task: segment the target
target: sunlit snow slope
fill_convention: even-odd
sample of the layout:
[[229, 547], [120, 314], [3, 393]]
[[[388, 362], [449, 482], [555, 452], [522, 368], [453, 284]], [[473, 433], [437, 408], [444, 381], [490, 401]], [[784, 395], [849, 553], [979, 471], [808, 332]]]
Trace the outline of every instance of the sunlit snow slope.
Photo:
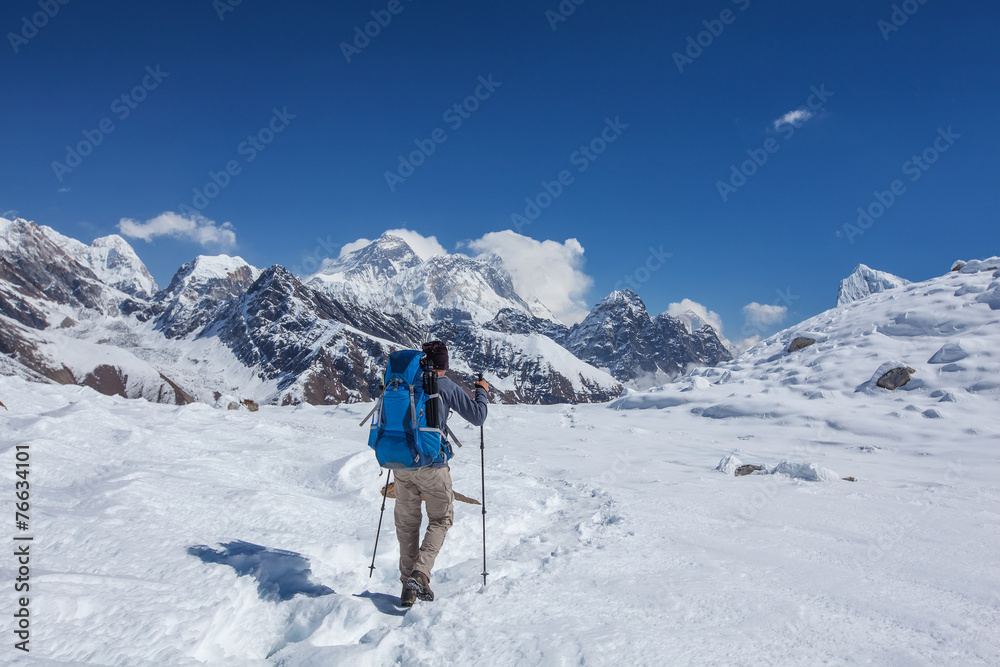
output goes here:
[[[214, 410], [206, 405], [171, 406], [100, 395], [87, 388], [32, 383], [0, 376], [0, 457], [12, 471], [14, 445], [30, 444], [32, 493], [32, 660], [41, 665], [648, 665], [1000, 665], [1000, 575], [1000, 422], [996, 419], [1000, 309], [996, 271], [969, 271], [877, 294], [819, 316], [760, 344], [716, 373], [701, 372], [610, 406], [492, 406], [485, 430], [489, 585], [483, 589], [480, 508], [460, 503], [431, 584], [439, 597], [401, 615], [391, 508], [387, 511], [373, 579], [368, 575], [383, 478], [358, 426], [367, 406], [262, 406], [259, 412]], [[459, 428], [464, 447], [451, 466], [457, 491], [479, 496], [478, 428]], [[890, 360], [917, 369], [910, 383], [893, 392], [871, 387], [871, 377]], [[736, 460], [765, 468], [744, 478], [728, 474]], [[813, 336], [818, 342], [794, 353], [784, 351], [793, 336]], [[0, 560], [0, 579], [14, 577], [10, 558]]]

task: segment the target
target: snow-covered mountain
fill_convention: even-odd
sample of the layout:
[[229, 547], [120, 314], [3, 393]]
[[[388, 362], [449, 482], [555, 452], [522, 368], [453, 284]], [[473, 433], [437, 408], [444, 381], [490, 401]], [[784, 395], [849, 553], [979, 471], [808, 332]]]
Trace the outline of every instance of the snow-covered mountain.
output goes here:
[[19, 219], [13, 221], [0, 218], [0, 288], [13, 311], [8, 313], [23, 324], [47, 326], [47, 322], [41, 312], [44, 308], [41, 302], [48, 301], [112, 315], [116, 314], [123, 299], [127, 295], [103, 282], [90, 264], [91, 256], [88, 247], [79, 242], [57, 234], [53, 230]]
[[598, 367], [606, 369], [619, 380], [648, 387], [676, 377], [695, 364], [711, 366], [733, 359], [716, 332], [707, 324], [691, 333], [686, 323], [665, 313], [653, 318], [648, 313], [641, 299], [630, 290], [614, 292], [596, 305], [584, 320], [567, 331], [564, 339], [566, 347], [578, 357]]
[[[948, 410], [950, 403], [960, 403], [978, 395], [1000, 395], [1000, 354], [996, 353], [1000, 330], [1000, 258], [961, 262], [957, 270], [920, 283], [910, 283], [834, 308], [763, 340], [735, 359], [712, 368], [698, 368], [671, 383], [646, 392], [632, 392], [614, 401], [616, 407], [685, 406], [713, 418], [774, 416], [778, 417], [812, 413], [812, 401], [822, 401], [841, 395], [863, 403], [871, 397], [892, 393], [876, 384], [878, 379], [891, 368], [912, 369], [910, 380], [893, 394], [906, 405], [904, 411], [935, 419]], [[805, 345], [791, 345], [797, 339], [805, 339]], [[831, 418], [830, 427], [836, 429], [837, 417]], [[781, 393], [772, 389], [776, 383], [784, 389]], [[902, 412], [889, 416], [902, 418]]]
[[427, 326], [442, 319], [460, 319], [482, 324], [489, 321], [502, 309], [512, 309], [538, 317], [540, 313], [554, 319], [545, 307], [537, 301], [530, 306], [517, 294], [511, 277], [500, 258], [494, 255], [486, 259], [474, 259], [461, 255], [433, 256], [423, 261], [402, 238], [385, 233], [379, 239], [338, 259], [325, 261], [317, 273], [305, 280], [307, 285], [336, 299], [353, 303], [362, 308], [377, 308], [385, 312], [397, 313]]
[[242, 295], [261, 274], [261, 270], [251, 266], [241, 258], [221, 255], [217, 256], [199, 256], [179, 269], [166, 289], [156, 294], [151, 306], [142, 317], [155, 317], [155, 326], [170, 338], [180, 338], [199, 331], [215, 318], [230, 301]]
[[631, 321], [601, 306], [584, 323], [566, 328], [537, 298], [528, 303], [518, 293], [500, 257], [472, 258], [457, 254], [419, 257], [403, 239], [389, 234], [327, 263], [304, 283], [279, 265], [262, 271], [236, 256], [200, 256], [182, 266], [165, 289], [160, 290], [128, 242], [114, 235], [86, 244], [21, 219], [0, 222], [0, 349], [12, 359], [5, 368], [24, 377], [45, 377], [57, 382], [86, 384], [107, 393], [181, 403], [237, 397], [268, 403], [338, 403], [370, 400], [378, 390], [380, 374], [389, 352], [439, 337], [452, 347], [453, 373], [468, 384], [479, 371], [496, 387], [495, 401], [536, 403], [608, 401], [621, 393], [622, 384], [643, 377], [670, 378], [694, 363], [712, 363], [728, 356], [710, 328], [689, 334], [679, 322], [665, 316], [650, 318], [636, 296], [642, 315]]
[[157, 291], [157, 284], [130, 244], [122, 237], [115, 234], [95, 239], [89, 246], [65, 236], [46, 226], [42, 226], [38, 228], [80, 263], [91, 269], [100, 281], [129, 295], [143, 299], [151, 298]]
[[71, 332], [92, 330], [95, 323], [122, 323], [125, 313], [142, 311], [155, 284], [145, 267], [125, 241], [115, 236], [99, 239], [89, 246], [22, 219], [12, 220], [0, 219], [0, 351], [11, 359], [4, 371], [24, 377], [43, 377], [55, 382], [89, 386], [105, 393], [134, 397], [145, 397], [158, 402], [187, 403], [195, 400], [159, 366], [128, 350], [111, 344], [109, 336], [77, 337]]
[[910, 281], [886, 272], [874, 270], [864, 264], [859, 264], [849, 276], [840, 282], [838, 291], [837, 306], [842, 306], [877, 293], [886, 291], [909, 285]]

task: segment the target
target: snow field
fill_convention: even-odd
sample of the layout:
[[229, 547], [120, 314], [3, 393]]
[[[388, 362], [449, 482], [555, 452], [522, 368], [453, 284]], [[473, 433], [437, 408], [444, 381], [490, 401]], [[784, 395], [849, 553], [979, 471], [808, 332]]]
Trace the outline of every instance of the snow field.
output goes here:
[[[480, 508], [460, 503], [432, 581], [438, 599], [397, 617], [397, 554], [389, 501], [373, 580], [367, 578], [380, 501], [377, 466], [358, 425], [366, 406], [279, 408], [231, 412], [195, 405], [180, 408], [101, 396], [88, 389], [39, 385], [2, 377], [0, 391], [8, 406], [1, 447], [31, 442], [36, 563], [33, 654], [57, 664], [141, 665], [520, 664], [994, 664], [999, 660], [1000, 582], [993, 564], [1000, 541], [997, 451], [1000, 435], [983, 396], [955, 404], [951, 419], [931, 420], [902, 407], [893, 395], [836, 399], [816, 416], [708, 419], [687, 409], [616, 411], [601, 406], [493, 407], [486, 431], [489, 586], [482, 591]], [[187, 554], [187, 548], [237, 540], [300, 553], [310, 560], [312, 582], [332, 587], [337, 594], [277, 602], [261, 599], [255, 579]], [[733, 453], [747, 462], [813, 464], [859, 482], [811, 482], [782, 474], [731, 477], [714, 470], [722, 458]], [[457, 491], [479, 496], [478, 429], [464, 428], [452, 473]]]
[[[0, 397], [10, 409], [0, 423], [0, 459], [10, 461], [15, 444], [32, 446], [32, 660], [41, 665], [552, 665], [1000, 665], [1000, 572], [1000, 426], [995, 417], [1000, 388], [1000, 314], [981, 296], [993, 290], [993, 272], [965, 271], [884, 292], [818, 316], [760, 343], [737, 360], [646, 392], [631, 392], [608, 406], [492, 406], [485, 430], [489, 586], [482, 588], [481, 509], [461, 503], [434, 573], [435, 603], [419, 603], [404, 616], [394, 605], [400, 589], [389, 500], [373, 579], [368, 573], [383, 483], [359, 422], [371, 405], [223, 411], [200, 404], [176, 407], [100, 395], [91, 390], [0, 377]], [[225, 563], [207, 562], [188, 549], [240, 542], [267, 547], [277, 564], [257, 571], [266, 584], [290, 580], [283, 550], [309, 558], [309, 580], [336, 593], [277, 601], [260, 592], [261, 582]], [[465, 427], [452, 471], [456, 491], [479, 497], [478, 429]], [[872, 385], [889, 362], [918, 370], [908, 384], [891, 393]], [[762, 465], [765, 470], [739, 479], [728, 473], [740, 462]], [[802, 334], [817, 338], [814, 345], [788, 354], [789, 340]], [[13, 578], [9, 560], [0, 560], [0, 579]]]

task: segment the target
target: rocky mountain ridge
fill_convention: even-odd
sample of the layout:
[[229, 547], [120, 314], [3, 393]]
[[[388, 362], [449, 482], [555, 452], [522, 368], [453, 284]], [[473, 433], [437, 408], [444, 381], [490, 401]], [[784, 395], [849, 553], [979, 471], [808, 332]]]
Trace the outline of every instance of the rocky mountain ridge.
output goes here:
[[2, 371], [59, 382], [85, 384], [106, 393], [165, 402], [215, 402], [232, 396], [279, 404], [329, 404], [370, 400], [379, 391], [380, 375], [389, 353], [435, 337], [446, 341], [452, 349], [452, 375], [467, 384], [481, 370], [494, 387], [493, 401], [540, 403], [608, 401], [621, 393], [624, 384], [647, 375], [670, 377], [692, 365], [731, 358], [710, 326], [691, 335], [679, 321], [666, 316], [650, 317], [635, 294], [616, 293], [599, 304], [587, 319], [571, 328], [561, 323], [537, 299], [529, 303], [517, 293], [511, 276], [498, 256], [480, 258], [452, 255], [421, 258], [401, 239], [388, 234], [335, 260], [328, 260], [314, 276], [301, 280], [279, 265], [261, 270], [234, 256], [200, 256], [182, 266], [166, 288], [159, 289], [134, 251], [120, 236], [103, 237], [89, 246], [31, 222], [0, 220], [0, 348], [9, 358]]

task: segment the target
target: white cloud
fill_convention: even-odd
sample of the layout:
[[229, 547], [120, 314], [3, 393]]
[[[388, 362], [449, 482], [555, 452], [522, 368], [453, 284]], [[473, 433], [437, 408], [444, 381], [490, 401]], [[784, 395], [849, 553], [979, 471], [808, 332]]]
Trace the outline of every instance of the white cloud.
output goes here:
[[119, 231], [127, 237], [140, 239], [150, 242], [158, 236], [166, 236], [193, 241], [202, 245], [235, 246], [236, 236], [231, 222], [225, 222], [219, 225], [214, 221], [195, 213], [187, 217], [178, 213], [167, 211], [145, 222], [123, 217], [118, 224]]
[[414, 231], [403, 228], [389, 230], [384, 233], [402, 238], [422, 260], [426, 260], [433, 256], [449, 254], [438, 241], [435, 236], [426, 237]]
[[[403, 228], [388, 230], [383, 233], [398, 237], [405, 241], [418, 257], [425, 261], [433, 256], [449, 254], [439, 242], [435, 236], [426, 237], [414, 231]], [[360, 238], [355, 241], [344, 244], [341, 248], [338, 259], [342, 259], [352, 252], [363, 248], [374, 242], [370, 239]]]
[[[398, 237], [405, 241], [418, 257], [424, 261], [434, 256], [449, 254], [439, 242], [435, 236], [426, 237], [414, 231], [404, 228], [387, 230], [384, 234]], [[344, 244], [341, 249], [338, 258], [342, 259], [350, 253], [363, 248], [372, 243], [372, 239], [360, 238], [355, 241]]]
[[787, 307], [778, 305], [764, 305], [756, 302], [752, 302], [744, 306], [742, 310], [745, 318], [746, 326], [756, 329], [766, 329], [782, 322], [785, 318], [787, 314]]
[[583, 297], [594, 281], [583, 271], [584, 259], [584, 248], [574, 237], [562, 243], [550, 240], [539, 241], [508, 230], [499, 232], [491, 232], [481, 238], [467, 243], [469, 249], [482, 255], [496, 254], [500, 257], [511, 274], [515, 288], [520, 295], [529, 302], [534, 298], [538, 299], [557, 317], [565, 323], [572, 324], [581, 321], [589, 311]]
[[[784, 319], [787, 309], [781, 306], [766, 306], [755, 302], [744, 306], [743, 311], [747, 321], [741, 333], [750, 334], [735, 342], [728, 339], [723, 335], [723, 324], [721, 315], [690, 299], [684, 299], [680, 302], [669, 304], [667, 314], [681, 320], [692, 332], [709, 323], [716, 331], [724, 345], [729, 348], [735, 358], [760, 341], [760, 335], [751, 333], [777, 323]], [[751, 322], [759, 323], [751, 326]]]
[[769, 305], [752, 302], [742, 308], [745, 320], [741, 332], [745, 337], [735, 342], [727, 342], [736, 357], [759, 342], [763, 333], [784, 321], [787, 315], [787, 306]]
[[[711, 325], [721, 336], [723, 329], [722, 319], [719, 314], [692, 300], [684, 298], [681, 302], [669, 304], [666, 313], [671, 316], [682, 320], [691, 330], [696, 330], [706, 323]], [[692, 313], [696, 317], [691, 317]]]
[[372, 243], [372, 240], [365, 238], [360, 238], [358, 240], [344, 244], [341, 249], [339, 254], [339, 258], [342, 259], [350, 253], [363, 248]]
[[812, 118], [814, 114], [809, 110], [803, 107], [789, 112], [774, 121], [774, 126], [775, 130], [779, 129], [782, 125], [789, 124], [796, 127]]
[[741, 354], [755, 345], [761, 340], [759, 334], [742, 339], [736, 343], [730, 343], [729, 345], [734, 357], [737, 357]]

